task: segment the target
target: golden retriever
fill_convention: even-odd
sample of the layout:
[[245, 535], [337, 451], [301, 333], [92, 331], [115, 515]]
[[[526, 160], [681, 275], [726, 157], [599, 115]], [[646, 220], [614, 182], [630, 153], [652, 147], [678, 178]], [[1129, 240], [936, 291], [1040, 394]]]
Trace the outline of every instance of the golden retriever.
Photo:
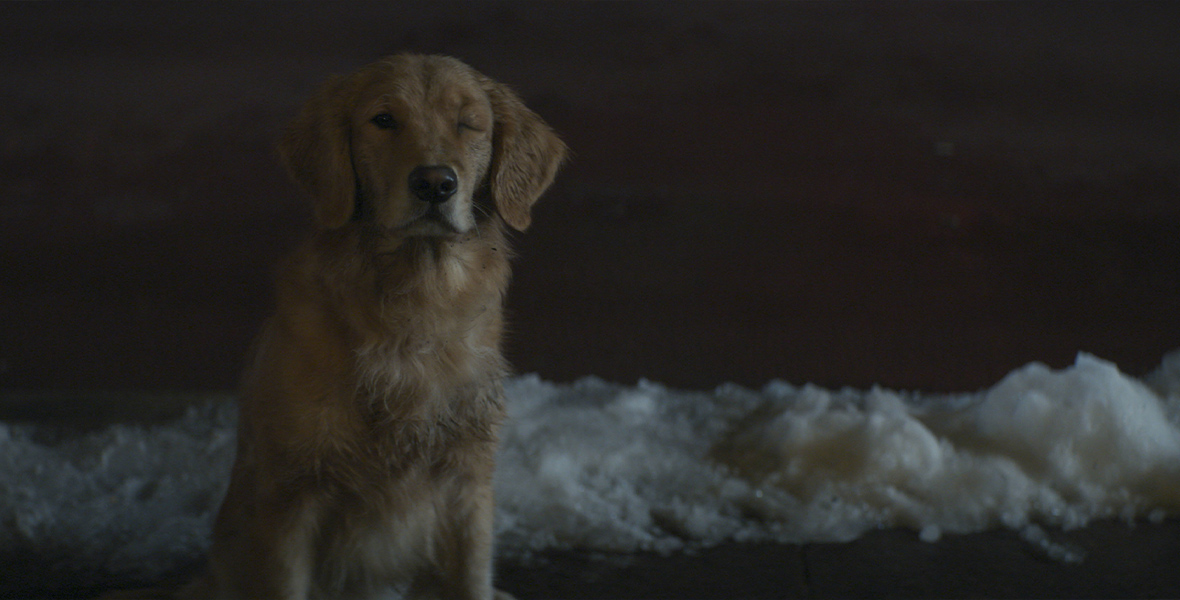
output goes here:
[[238, 452], [229, 487], [215, 525], [208, 572], [180, 591], [188, 598], [366, 598], [399, 591], [410, 597], [485, 599], [492, 597], [493, 472], [498, 428], [504, 417], [501, 380], [507, 369], [501, 354], [502, 306], [510, 273], [506, 225], [522, 231], [530, 224], [530, 207], [552, 182], [567, 147], [513, 92], [453, 58], [398, 54], [327, 82], [302, 110], [280, 143], [280, 154], [291, 175], [313, 198], [317, 227], [310, 239], [279, 266], [276, 311], [264, 326], [242, 385]]

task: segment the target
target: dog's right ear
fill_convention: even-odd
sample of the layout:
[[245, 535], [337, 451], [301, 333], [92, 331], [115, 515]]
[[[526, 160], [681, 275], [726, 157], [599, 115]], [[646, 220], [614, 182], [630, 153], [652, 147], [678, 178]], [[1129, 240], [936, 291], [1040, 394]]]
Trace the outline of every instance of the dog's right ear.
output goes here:
[[357, 184], [351, 158], [350, 143], [350, 116], [345, 108], [350, 105], [349, 77], [338, 76], [331, 79], [306, 103], [297, 117], [287, 128], [279, 145], [279, 154], [290, 176], [301, 186], [311, 194], [316, 218], [321, 227], [330, 229], [344, 226], [351, 218], [354, 208]]

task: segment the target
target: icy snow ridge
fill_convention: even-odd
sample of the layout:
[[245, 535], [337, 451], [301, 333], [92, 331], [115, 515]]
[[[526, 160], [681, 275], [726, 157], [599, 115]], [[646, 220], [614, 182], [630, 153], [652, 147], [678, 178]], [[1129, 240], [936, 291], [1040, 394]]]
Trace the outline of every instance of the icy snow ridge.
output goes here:
[[[909, 527], [931, 542], [942, 535], [1009, 526], [1063, 561], [1081, 558], [1051, 542], [1037, 524], [1075, 528], [1106, 517], [1163, 519], [1180, 511], [1180, 352], [1173, 352], [1145, 383], [1121, 374], [1113, 364], [1082, 354], [1072, 367], [1057, 372], [1034, 363], [1013, 372], [983, 393], [932, 396], [882, 390], [832, 390], [773, 382], [756, 392], [727, 384], [710, 393], [671, 390], [651, 382], [622, 387], [590, 377], [570, 385], [548, 383], [530, 375], [507, 382], [510, 420], [504, 431], [497, 478], [499, 551], [516, 557], [555, 547], [607, 552], [672, 551], [730, 540], [846, 541], [878, 527]], [[87, 435], [57, 439], [34, 425], [0, 424], [0, 555], [32, 553], [60, 561], [65, 571], [97, 571], [149, 579], [199, 555], [209, 542], [209, 530], [232, 459], [235, 413], [231, 403], [211, 401], [169, 425], [147, 428], [120, 425]]]
[[708, 394], [672, 391], [648, 382], [631, 389], [587, 379], [570, 386], [556, 386], [525, 376], [509, 385], [513, 423], [504, 437], [498, 481], [500, 539], [510, 550], [560, 547], [628, 551], [638, 548], [666, 551], [729, 540], [847, 541], [877, 527], [910, 527], [932, 542], [945, 533], [970, 533], [1000, 526], [1023, 530], [1027, 539], [1037, 537], [1034, 522], [1074, 528], [1104, 517], [1161, 519], [1180, 508], [1180, 383], [1180, 353], [1173, 353], [1152, 379], [1159, 391], [1120, 373], [1114, 365], [1083, 354], [1073, 367], [1057, 372], [1035, 363], [1015, 371], [985, 393], [925, 397], [879, 389], [834, 391], [773, 381], [759, 393], [728, 385]]
[[113, 577], [150, 580], [201, 555], [208, 546], [211, 523], [225, 488], [235, 445], [236, 408], [226, 397], [211, 396], [207, 404], [189, 409], [183, 418], [170, 424], [149, 429], [122, 424], [81, 436], [65, 436], [31, 425], [0, 424], [0, 560], [36, 558], [60, 571], [70, 584], [84, 586]]

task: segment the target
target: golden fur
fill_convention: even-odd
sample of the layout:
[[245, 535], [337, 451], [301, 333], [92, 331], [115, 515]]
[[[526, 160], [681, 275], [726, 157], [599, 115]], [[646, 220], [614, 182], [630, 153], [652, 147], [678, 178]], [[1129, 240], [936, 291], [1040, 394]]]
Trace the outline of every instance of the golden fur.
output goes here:
[[[501, 381], [507, 368], [499, 350], [503, 300], [510, 273], [505, 224], [522, 231], [530, 224], [529, 208], [550, 184], [567, 150], [546, 124], [507, 89], [452, 58], [398, 54], [326, 83], [288, 128], [279, 151], [293, 178], [312, 194], [318, 227], [309, 240], [282, 263], [278, 273], [276, 313], [266, 322], [243, 382], [238, 452], [229, 488], [215, 525], [209, 572], [181, 591], [191, 598], [364, 598], [400, 589], [412, 597], [491, 598], [492, 480], [498, 428], [504, 416]], [[457, 191], [442, 204], [416, 198], [406, 179], [422, 166], [449, 166], [457, 176]]]

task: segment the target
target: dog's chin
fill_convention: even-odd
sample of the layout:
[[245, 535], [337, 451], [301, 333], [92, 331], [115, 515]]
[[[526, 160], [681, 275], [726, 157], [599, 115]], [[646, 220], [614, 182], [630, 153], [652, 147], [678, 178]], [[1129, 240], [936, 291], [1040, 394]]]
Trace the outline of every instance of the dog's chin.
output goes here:
[[428, 213], [413, 219], [400, 228], [400, 233], [405, 236], [410, 237], [436, 238], [449, 239], [456, 238], [469, 232], [470, 227], [462, 227], [446, 216]]

